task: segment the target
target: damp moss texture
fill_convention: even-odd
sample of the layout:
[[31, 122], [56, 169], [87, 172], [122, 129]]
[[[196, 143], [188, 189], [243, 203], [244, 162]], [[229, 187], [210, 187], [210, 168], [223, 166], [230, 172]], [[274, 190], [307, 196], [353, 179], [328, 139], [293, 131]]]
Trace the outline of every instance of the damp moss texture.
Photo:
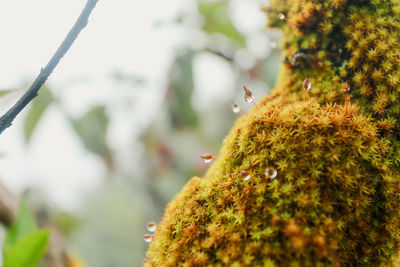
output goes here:
[[[400, 239], [400, 100], [400, 0], [313, 0], [274, 0], [262, 8], [268, 15], [270, 27], [280, 27], [283, 31], [283, 61], [276, 89], [259, 101], [259, 109], [254, 108], [248, 115], [240, 117], [224, 141], [218, 157], [203, 178], [194, 177], [168, 205], [147, 254], [148, 266], [394, 266], [398, 262]], [[343, 88], [346, 81], [351, 87], [351, 103], [346, 112]], [[302, 82], [308, 76], [313, 86], [305, 103]], [[272, 166], [278, 173], [275, 178], [266, 177], [264, 170]], [[247, 171], [252, 177], [244, 181], [241, 171]], [[278, 19], [281, 12], [288, 21]]]

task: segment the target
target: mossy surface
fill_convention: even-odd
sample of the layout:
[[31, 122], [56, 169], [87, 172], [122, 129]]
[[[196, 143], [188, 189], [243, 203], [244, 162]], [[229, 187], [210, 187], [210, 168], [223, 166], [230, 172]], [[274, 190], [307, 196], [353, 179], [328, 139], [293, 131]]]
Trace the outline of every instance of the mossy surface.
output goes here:
[[[271, 8], [263, 8], [269, 17], [269, 27], [280, 27], [284, 32], [284, 39], [282, 43], [284, 59], [281, 69], [279, 82], [272, 95], [278, 94], [297, 93], [300, 99], [304, 97], [300, 83], [308, 75], [313, 85], [310, 93], [317, 98], [319, 103], [343, 103], [345, 96], [343, 92], [343, 86], [346, 81], [351, 85], [351, 99], [360, 105], [362, 112], [373, 116], [378, 122], [383, 131], [390, 132], [396, 139], [400, 139], [400, 0], [321, 0], [317, 1], [297, 0], [272, 0], [270, 4]], [[279, 19], [278, 13], [285, 14], [291, 24]]]
[[[259, 102], [259, 108], [240, 118], [224, 141], [218, 160], [211, 166], [204, 178], [193, 178], [168, 206], [148, 252], [149, 266], [392, 266], [397, 260], [400, 242], [400, 100], [400, 0], [319, 0], [315, 1], [297, 0], [272, 0], [269, 8], [264, 8], [270, 19], [269, 26], [283, 28], [284, 63], [275, 90]], [[301, 84], [307, 74], [313, 84], [309, 94], [311, 98], [306, 104]], [[351, 85], [351, 106], [345, 113], [343, 88], [345, 81]], [[275, 179], [266, 178], [264, 172], [267, 167], [274, 167], [279, 172]], [[252, 178], [245, 182], [239, 171], [248, 171]], [[278, 19], [278, 13], [284, 13], [290, 23]]]
[[[288, 104], [279, 98], [239, 119], [224, 142], [219, 158], [211, 167], [203, 179], [194, 177], [168, 206], [150, 249], [148, 256], [150, 266], [263, 266], [268, 263], [278, 266], [306, 266], [331, 265], [342, 266], [366, 264], [373, 266], [390, 263], [395, 260], [399, 238], [399, 192], [398, 173], [391, 170], [386, 156], [390, 144], [379, 138], [376, 125], [352, 106], [346, 116], [343, 107], [335, 105], [320, 106], [315, 102]], [[275, 167], [279, 174], [273, 179], [267, 178], [264, 173], [268, 166]], [[243, 169], [251, 174], [251, 179], [245, 182], [240, 174]]]

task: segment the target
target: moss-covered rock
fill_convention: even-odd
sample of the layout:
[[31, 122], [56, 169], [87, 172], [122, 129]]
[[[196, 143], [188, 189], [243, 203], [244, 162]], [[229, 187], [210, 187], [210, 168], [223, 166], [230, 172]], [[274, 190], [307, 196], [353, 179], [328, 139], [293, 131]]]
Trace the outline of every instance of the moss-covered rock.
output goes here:
[[[400, 242], [400, 125], [398, 121], [400, 117], [400, 0], [319, 0], [315, 1], [297, 0], [272, 0], [270, 8], [264, 8], [270, 18], [269, 26], [283, 26], [285, 37], [283, 43], [285, 62], [282, 66], [279, 81], [274, 91], [259, 102], [259, 108], [240, 118], [224, 141], [219, 157], [203, 178], [193, 178], [168, 206], [148, 252], [148, 266], [392, 266], [397, 260]], [[308, 102], [304, 102], [301, 84], [307, 74], [313, 84]], [[345, 112], [343, 86], [346, 81], [351, 84], [352, 100], [349, 110]], [[273, 167], [279, 173], [275, 178], [267, 177], [264, 170]], [[247, 171], [251, 176], [250, 180], [244, 180], [241, 171]], [[289, 21], [279, 20], [278, 13], [284, 13]]]

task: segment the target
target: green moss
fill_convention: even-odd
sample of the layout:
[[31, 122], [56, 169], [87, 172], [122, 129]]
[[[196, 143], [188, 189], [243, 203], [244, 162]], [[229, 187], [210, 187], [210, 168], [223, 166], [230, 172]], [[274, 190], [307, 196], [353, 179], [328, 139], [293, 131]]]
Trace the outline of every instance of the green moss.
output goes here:
[[[364, 112], [380, 120], [394, 117], [393, 126], [400, 131], [398, 120], [400, 107], [400, 45], [400, 0], [357, 1], [341, 0], [308, 1], [304, 0], [271, 0], [271, 9], [264, 9], [269, 17], [269, 26], [282, 26], [285, 34], [283, 42], [284, 54], [289, 63], [282, 66], [282, 78], [276, 90], [280, 91], [298, 93], [302, 98], [302, 89], [299, 83], [308, 75], [313, 84], [312, 94], [317, 97], [319, 103], [333, 102], [340, 103], [344, 101], [343, 88], [343, 83], [347, 81], [351, 84], [352, 99], [362, 107]], [[300, 64], [291, 64], [292, 59], [299, 52], [305, 54], [311, 59]], [[293, 26], [279, 19], [278, 13], [284, 13]]]
[[[399, 173], [390, 169], [387, 156], [390, 144], [379, 138], [376, 125], [352, 106], [346, 116], [343, 107], [335, 105], [320, 106], [315, 102], [288, 104], [279, 98], [239, 119], [224, 142], [219, 158], [211, 167], [203, 179], [193, 178], [168, 206], [148, 254], [149, 266], [226, 266], [236, 262], [241, 266], [261, 266], [269, 260], [279, 266], [358, 265], [363, 263], [372, 266], [391, 263], [396, 259], [399, 237]], [[279, 172], [275, 179], [268, 179], [263, 172], [271, 165]], [[244, 181], [240, 173], [243, 169], [251, 174], [250, 181]]]
[[[213, 163], [204, 178], [193, 178], [168, 206], [148, 252], [149, 266], [391, 266], [397, 260], [400, 243], [400, 153], [399, 145], [400, 91], [400, 48], [400, 9], [398, 0], [353, 0], [322, 0], [316, 1], [272, 0], [270, 9], [265, 9], [270, 18], [269, 25], [283, 27], [285, 35], [283, 45], [286, 62], [282, 66], [278, 84], [273, 92], [260, 101], [259, 108], [240, 118], [224, 141], [217, 161]], [[345, 113], [343, 86], [347, 80], [351, 84], [352, 103]], [[307, 74], [313, 85], [309, 95], [311, 99], [305, 103], [301, 84]], [[274, 167], [279, 173], [273, 180], [264, 175], [266, 167]], [[239, 171], [248, 171], [252, 178], [245, 182]], [[286, 14], [290, 24], [278, 19], [279, 12]]]

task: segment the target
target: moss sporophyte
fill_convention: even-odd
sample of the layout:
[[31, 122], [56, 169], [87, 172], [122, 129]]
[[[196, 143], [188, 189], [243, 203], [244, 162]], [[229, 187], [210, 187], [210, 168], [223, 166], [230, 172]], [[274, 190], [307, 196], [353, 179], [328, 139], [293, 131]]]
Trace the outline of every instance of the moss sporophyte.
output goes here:
[[[239, 117], [230, 132], [224, 140], [219, 154], [203, 178], [193, 177], [167, 207], [147, 252], [147, 266], [394, 266], [398, 260], [400, 241], [400, 103], [400, 0], [271, 0], [270, 5], [262, 8], [269, 18], [269, 27], [281, 27], [284, 33], [282, 44], [283, 58], [298, 58], [299, 53], [306, 60], [282, 65], [276, 88], [258, 102], [258, 107]], [[304, 81], [304, 77], [312, 77], [313, 88], [306, 102], [301, 100], [310, 83]], [[252, 93], [245, 88], [246, 101], [255, 103]], [[279, 17], [280, 13], [288, 15], [291, 23], [283, 23]], [[351, 104], [349, 99], [350, 86], [352, 94]]]
[[253, 93], [244, 86], [243, 89], [244, 87], [244, 93], [245, 91], [244, 97], [245, 101], [250, 103], [250, 102], [254, 104], [257, 109], [258, 109], [258, 107], [254, 99]]

